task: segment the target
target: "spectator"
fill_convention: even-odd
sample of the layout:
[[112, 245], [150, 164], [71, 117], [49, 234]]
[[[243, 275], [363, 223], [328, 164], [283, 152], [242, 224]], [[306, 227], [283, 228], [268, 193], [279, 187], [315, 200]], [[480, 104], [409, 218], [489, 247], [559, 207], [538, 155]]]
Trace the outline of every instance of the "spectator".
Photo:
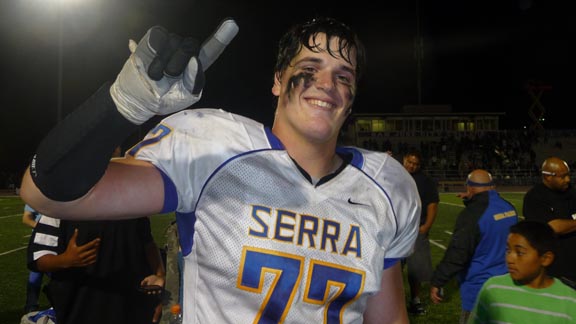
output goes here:
[[576, 289], [576, 190], [571, 184], [570, 168], [566, 162], [557, 157], [549, 157], [543, 163], [541, 169], [541, 177], [542, 181], [531, 188], [524, 197], [523, 212], [526, 219], [548, 223], [557, 234], [560, 242], [560, 247], [555, 261], [548, 270], [549, 274], [560, 279], [565, 283]]
[[163, 302], [161, 324], [167, 323], [172, 315], [171, 311], [172, 307], [177, 304], [182, 305], [183, 273], [183, 264], [182, 255], [179, 243], [176, 221], [172, 221], [165, 231], [165, 237], [166, 241], [164, 249], [165, 253], [165, 264], [166, 276], [163, 295]]
[[558, 243], [555, 233], [546, 223], [527, 221], [523, 221], [511, 226], [507, 241], [506, 254], [506, 261], [509, 273], [489, 278], [484, 284], [480, 291], [469, 321], [470, 324], [499, 323], [544, 323], [551, 324], [576, 323], [576, 291], [548, 274], [547, 270], [554, 261]]
[[[400, 260], [411, 252], [417, 233], [420, 205], [415, 183], [399, 162], [385, 153], [337, 146], [340, 129], [350, 114], [365, 61], [364, 48], [357, 36], [348, 26], [334, 19], [317, 17], [313, 20], [293, 26], [280, 40], [277, 63], [274, 69], [272, 91], [277, 100], [272, 128], [242, 116], [216, 109], [184, 109], [200, 100], [204, 79], [203, 71], [217, 56], [219, 47], [231, 40], [235, 24], [227, 20], [200, 53], [192, 39], [179, 37], [159, 27], [151, 28], [137, 46], [131, 45], [133, 52], [113, 84], [107, 84], [51, 131], [40, 145], [23, 182], [21, 197], [44, 212], [68, 219], [127, 218], [176, 211], [179, 238], [184, 260], [183, 314], [185, 323], [252, 323], [256, 322], [317, 323], [408, 323]], [[122, 159], [108, 163], [112, 148], [156, 114], [169, 115]]]
[[[26, 300], [24, 308], [24, 313], [27, 313], [39, 310], [39, 299], [42, 285], [43, 277], [43, 273], [35, 271], [30, 271], [27, 283], [26, 294]], [[24, 211], [22, 217], [22, 223], [33, 229], [36, 227], [38, 220], [42, 215], [30, 206], [27, 203], [24, 207]]]
[[452, 278], [457, 277], [459, 284], [462, 311], [459, 323], [463, 324], [467, 322], [480, 288], [487, 279], [495, 275], [503, 274], [507, 272], [505, 261], [505, 248], [510, 226], [518, 222], [518, 217], [514, 206], [504, 199], [497, 193], [491, 174], [483, 169], [476, 169], [469, 174], [466, 181], [466, 192], [460, 196], [464, 199], [465, 209], [458, 215], [453, 232], [452, 238], [441, 262], [437, 265], [431, 280], [430, 296], [433, 302], [437, 304], [443, 300], [439, 289], [446, 285]]
[[407, 268], [407, 276], [409, 285], [410, 299], [408, 307], [408, 312], [415, 315], [423, 315], [426, 311], [420, 299], [420, 293], [422, 282], [429, 282], [433, 271], [429, 237], [429, 232], [436, 218], [438, 209], [439, 195], [436, 181], [421, 171], [422, 158], [420, 152], [416, 151], [411, 151], [404, 155], [403, 161], [403, 165], [407, 171], [411, 174], [417, 186], [422, 208], [420, 220], [419, 232], [416, 241], [413, 252], [405, 261]]
[[[58, 324], [91, 323], [121, 324], [130, 323], [151, 323], [161, 315], [155, 314], [159, 301], [157, 296], [149, 296], [144, 292], [138, 291], [149, 286], [162, 286], [164, 282], [164, 269], [159, 251], [151, 236], [148, 217], [131, 220], [105, 221], [83, 221], [77, 222], [56, 219], [43, 215], [32, 236], [28, 253], [29, 267], [34, 270], [50, 273], [50, 280], [46, 288], [47, 296], [55, 311]], [[47, 237], [57, 238], [53, 245]], [[150, 291], [158, 294], [161, 289], [157, 288]]]
[[[142, 324], [157, 322], [160, 318], [161, 304], [159, 298], [164, 283], [165, 271], [159, 250], [152, 237], [149, 219], [145, 217], [129, 220], [71, 221], [42, 216], [31, 238], [28, 251], [28, 265], [31, 269], [50, 273], [51, 279], [46, 288], [48, 298], [55, 310], [57, 324], [102, 324], [123, 324], [127, 323]], [[118, 146], [113, 153], [113, 159], [122, 155]]]

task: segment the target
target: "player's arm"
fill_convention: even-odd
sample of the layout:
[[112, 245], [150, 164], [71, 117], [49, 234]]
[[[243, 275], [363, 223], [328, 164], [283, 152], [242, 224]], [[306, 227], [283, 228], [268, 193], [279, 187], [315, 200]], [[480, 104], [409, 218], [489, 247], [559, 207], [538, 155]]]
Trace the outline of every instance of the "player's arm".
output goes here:
[[35, 217], [33, 213], [27, 210], [26, 209], [23, 213], [22, 220], [23, 224], [24, 224], [32, 228], [34, 228], [36, 225]]
[[219, 55], [236, 34], [238, 28], [231, 19], [221, 24], [215, 34], [201, 46], [193, 39], [179, 37], [158, 26], [150, 29], [137, 46], [133, 41], [129, 46], [132, 53], [113, 84], [106, 84], [102, 87], [80, 107], [54, 128], [41, 143], [24, 177], [21, 192], [22, 198], [39, 211], [62, 218], [130, 218], [157, 213], [161, 210], [163, 195], [162, 178], [150, 163], [126, 159], [110, 163], [110, 159], [115, 148], [143, 123], [155, 115], [166, 115], [186, 108], [199, 100], [204, 83], [203, 64], [210, 65]]
[[401, 264], [402, 263], [398, 262], [390, 268], [383, 270], [380, 291], [375, 295], [369, 298], [364, 316], [364, 324], [388, 323], [395, 324], [408, 324], [409, 322], [406, 309], [403, 282]]
[[102, 177], [86, 194], [79, 198], [71, 201], [59, 201], [46, 197], [35, 184], [28, 169], [23, 177], [21, 197], [31, 205], [38, 206], [45, 214], [54, 215], [64, 219], [111, 219], [134, 218], [145, 214], [149, 215], [159, 213], [162, 209], [164, 200], [163, 181], [159, 171], [151, 163], [130, 158], [114, 159], [107, 167]]

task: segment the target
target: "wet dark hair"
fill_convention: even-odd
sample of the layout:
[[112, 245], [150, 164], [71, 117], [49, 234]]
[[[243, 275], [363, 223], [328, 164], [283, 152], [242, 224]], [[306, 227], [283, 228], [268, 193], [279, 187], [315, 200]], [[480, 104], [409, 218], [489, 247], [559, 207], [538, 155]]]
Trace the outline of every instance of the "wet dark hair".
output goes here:
[[534, 221], [528, 221], [524, 220], [515, 224], [510, 227], [510, 233], [518, 234], [524, 237], [529, 243], [533, 247], [537, 250], [540, 256], [549, 251], [555, 254], [558, 248], [558, 242], [556, 234], [552, 228], [548, 224]]
[[[351, 53], [354, 48], [356, 51], [356, 83], [357, 85], [362, 75], [366, 60], [365, 55], [365, 49], [358, 37], [347, 25], [333, 18], [323, 17], [318, 17], [304, 23], [295, 25], [279, 40], [277, 60], [274, 72], [281, 74], [289, 65], [293, 58], [297, 56], [304, 46], [310, 50], [317, 53], [321, 50], [315, 40], [317, 35], [321, 33], [326, 34], [328, 43], [335, 37], [339, 39], [338, 51], [335, 52], [328, 48], [328, 53], [334, 57], [339, 56], [343, 58], [348, 63], [352, 64], [352, 60]], [[312, 42], [309, 41], [312, 36]]]

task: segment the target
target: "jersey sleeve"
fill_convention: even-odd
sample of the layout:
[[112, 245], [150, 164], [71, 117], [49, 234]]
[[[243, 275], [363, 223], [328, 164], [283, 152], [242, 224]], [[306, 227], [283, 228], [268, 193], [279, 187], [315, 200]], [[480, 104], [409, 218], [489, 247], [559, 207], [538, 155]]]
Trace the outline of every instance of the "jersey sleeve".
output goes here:
[[412, 253], [419, 228], [421, 208], [421, 203], [416, 184], [412, 177], [398, 161], [383, 152], [377, 159], [382, 161], [377, 173], [376, 174], [376, 179], [384, 191], [389, 200], [392, 207], [393, 215], [397, 228], [395, 235], [391, 242], [387, 248], [385, 267], [387, 267], [391, 260], [403, 259]]
[[36, 213], [36, 212], [32, 207], [27, 204], [25, 204], [24, 210], [32, 213]]
[[217, 109], [192, 109], [182, 111], [168, 117], [163, 120], [147, 134], [143, 140], [128, 151], [128, 155], [151, 162], [172, 182], [176, 190], [177, 199], [177, 206], [175, 210], [181, 213], [187, 213], [193, 210], [197, 200], [205, 183], [213, 173], [222, 163], [247, 150], [252, 149], [257, 141], [251, 134], [259, 131], [263, 133], [263, 126], [252, 120]]
[[38, 272], [36, 264], [37, 260], [44, 256], [49, 254], [53, 255], [57, 255], [62, 252], [60, 247], [61, 241], [59, 238], [60, 230], [60, 220], [43, 215], [39, 219], [37, 224], [33, 231], [29, 241], [27, 259], [27, 265], [30, 270]]

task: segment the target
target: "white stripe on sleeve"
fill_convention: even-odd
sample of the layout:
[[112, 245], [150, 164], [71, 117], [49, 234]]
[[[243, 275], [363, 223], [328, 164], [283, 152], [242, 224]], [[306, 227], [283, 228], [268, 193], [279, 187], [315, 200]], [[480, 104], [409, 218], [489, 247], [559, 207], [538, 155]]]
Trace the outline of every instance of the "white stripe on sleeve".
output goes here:
[[33, 253], [33, 260], [35, 261], [42, 257], [46, 255], [56, 255], [58, 254], [53, 251], [46, 250], [42, 250]]
[[52, 247], [57, 247], [58, 245], [58, 238], [57, 236], [40, 233], [36, 233], [35, 237], [34, 238], [34, 243], [41, 245]]
[[45, 224], [52, 227], [59, 228], [60, 224], [60, 219], [50, 217], [43, 215], [42, 216], [39, 220], [39, 223]]

